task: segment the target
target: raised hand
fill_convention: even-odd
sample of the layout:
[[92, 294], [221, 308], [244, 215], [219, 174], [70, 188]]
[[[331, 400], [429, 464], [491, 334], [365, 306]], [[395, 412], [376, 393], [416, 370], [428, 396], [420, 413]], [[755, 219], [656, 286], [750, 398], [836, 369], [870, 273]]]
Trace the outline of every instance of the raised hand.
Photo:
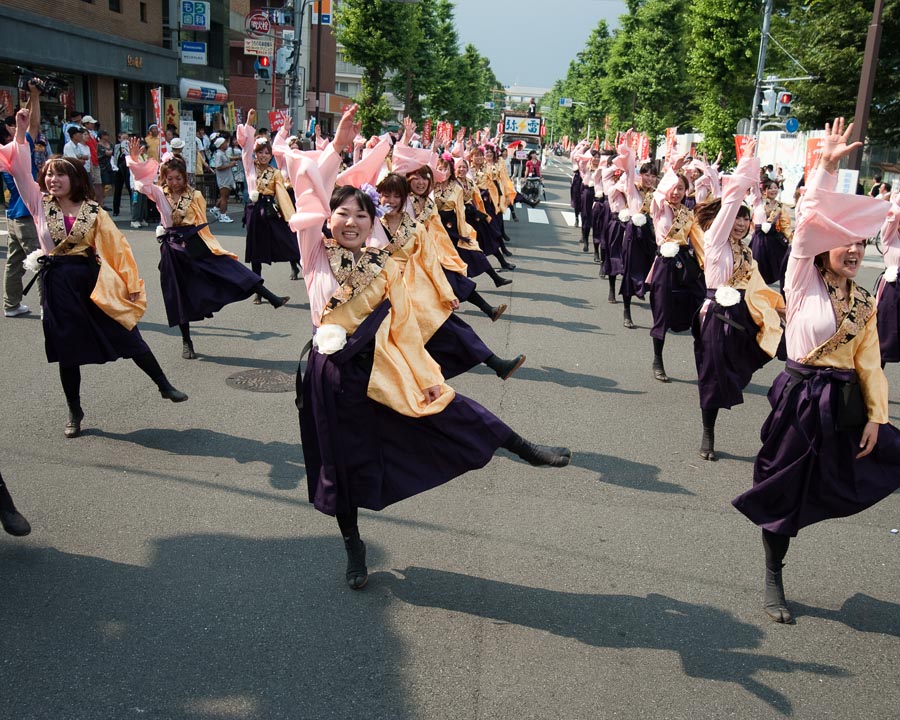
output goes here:
[[256, 110], [252, 108], [247, 113], [247, 124], [251, 126], [255, 126], [256, 122]]
[[128, 140], [129, 155], [132, 160], [136, 162], [140, 162], [140, 143], [139, 139], [133, 137]]
[[403, 122], [404, 132], [402, 140], [403, 144], [409, 144], [416, 130], [416, 125], [410, 117], [404, 117]]
[[841, 117], [836, 117], [832, 126], [826, 122], [825, 129], [825, 136], [822, 140], [819, 165], [832, 174], [837, 170], [839, 162], [854, 150], [862, 146], [862, 142], [847, 143], [852, 133], [853, 122], [845, 127], [845, 119]]
[[[359, 108], [357, 104], [353, 104], [344, 112], [338, 125], [333, 142], [334, 147], [340, 152], [345, 148], [352, 145], [354, 138], [358, 134], [361, 124], [356, 122], [356, 117]], [[316, 127], [318, 131], [318, 124]]]

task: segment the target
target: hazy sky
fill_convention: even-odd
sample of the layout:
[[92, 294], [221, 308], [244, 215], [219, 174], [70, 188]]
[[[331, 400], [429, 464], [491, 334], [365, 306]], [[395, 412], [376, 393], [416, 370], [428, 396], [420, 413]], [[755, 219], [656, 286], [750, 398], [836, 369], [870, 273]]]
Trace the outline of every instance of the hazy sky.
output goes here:
[[508, 2], [493, 0], [455, 0], [455, 16], [461, 47], [471, 42], [488, 59], [497, 78], [505, 85], [521, 85], [550, 88], [556, 80], [565, 77], [569, 63], [583, 47], [590, 33], [601, 19], [606, 19], [612, 28], [617, 25], [617, 18], [628, 10], [623, 0], [523, 0]]

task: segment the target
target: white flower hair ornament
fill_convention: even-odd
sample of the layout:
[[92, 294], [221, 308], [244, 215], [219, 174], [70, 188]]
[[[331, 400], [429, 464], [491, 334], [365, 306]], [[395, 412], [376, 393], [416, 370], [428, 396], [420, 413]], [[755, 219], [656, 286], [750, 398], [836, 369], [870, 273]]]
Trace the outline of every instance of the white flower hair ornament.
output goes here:
[[884, 274], [884, 278], [885, 282], [892, 283], [897, 281], [898, 277], [898, 266], [895, 265], [886, 267]]
[[29, 253], [23, 263], [26, 270], [36, 273], [40, 271], [39, 258], [44, 255], [44, 251], [40, 248]]
[[364, 183], [360, 186], [360, 190], [370, 197], [376, 209], [376, 214], [379, 218], [383, 217], [385, 213], [390, 211], [390, 208], [380, 205], [380, 195], [377, 189], [369, 183]]
[[647, 222], [647, 216], [643, 213], [638, 212], [631, 216], [631, 220], [633, 224], [637, 227], [643, 227]]
[[619, 221], [623, 223], [627, 223], [631, 219], [631, 215], [630, 211], [626, 208], [625, 208], [618, 212], [618, 217]]
[[327, 355], [333, 354], [343, 349], [346, 344], [347, 338], [347, 332], [342, 326], [335, 324], [326, 324], [320, 326], [314, 335], [313, 342], [319, 353]]
[[679, 244], [672, 241], [668, 241], [663, 243], [660, 247], [660, 255], [667, 258], [673, 258], [677, 256], [680, 248]]
[[720, 286], [715, 293], [715, 302], [723, 307], [731, 307], [736, 305], [740, 302], [741, 298], [740, 292], [734, 288], [729, 286]]

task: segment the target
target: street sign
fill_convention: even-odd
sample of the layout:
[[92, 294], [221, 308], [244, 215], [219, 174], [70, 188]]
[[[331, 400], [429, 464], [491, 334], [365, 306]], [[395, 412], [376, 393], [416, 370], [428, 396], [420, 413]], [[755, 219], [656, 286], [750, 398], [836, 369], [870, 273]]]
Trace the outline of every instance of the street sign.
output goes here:
[[484, 103], [484, 108], [486, 109], [493, 110], [495, 106], [494, 102], [490, 101]]
[[538, 118], [516, 117], [505, 117], [502, 132], [506, 134], [527, 135], [539, 136], [541, 132], [541, 120]]
[[210, 31], [210, 2], [191, 0], [182, 0], [181, 5], [181, 28], [185, 30], [191, 30]]
[[181, 46], [181, 62], [185, 64], [190, 64], [207, 65], [207, 44], [203, 42], [194, 42], [182, 41]]
[[569, 108], [573, 107], [573, 98], [559, 98], [559, 106], [562, 107]]
[[245, 19], [245, 28], [247, 33], [251, 38], [265, 36], [269, 34], [271, 30], [271, 22], [266, 14], [259, 12], [255, 12], [247, 15]]
[[800, 124], [798, 119], [792, 117], [787, 120], [785, 124], [785, 130], [789, 133], [795, 133], [799, 131]]
[[322, 25], [332, 25], [332, 15], [331, 0], [316, 0], [313, 4], [312, 20], [310, 21], [315, 25], [320, 24], [320, 19]]
[[244, 38], [244, 52], [246, 55], [269, 56], [274, 53], [274, 38]]

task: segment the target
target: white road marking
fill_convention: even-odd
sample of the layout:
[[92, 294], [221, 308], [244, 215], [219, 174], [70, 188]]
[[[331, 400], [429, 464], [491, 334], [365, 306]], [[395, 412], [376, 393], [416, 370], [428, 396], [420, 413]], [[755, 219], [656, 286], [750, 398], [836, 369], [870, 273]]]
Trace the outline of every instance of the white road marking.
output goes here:
[[561, 214], [566, 223], [570, 227], [574, 227], [576, 222], [576, 214], [572, 211], [561, 211]]
[[527, 213], [529, 222], [541, 224], [549, 224], [549, 220], [545, 211], [540, 209], [532, 208], [528, 208]]

